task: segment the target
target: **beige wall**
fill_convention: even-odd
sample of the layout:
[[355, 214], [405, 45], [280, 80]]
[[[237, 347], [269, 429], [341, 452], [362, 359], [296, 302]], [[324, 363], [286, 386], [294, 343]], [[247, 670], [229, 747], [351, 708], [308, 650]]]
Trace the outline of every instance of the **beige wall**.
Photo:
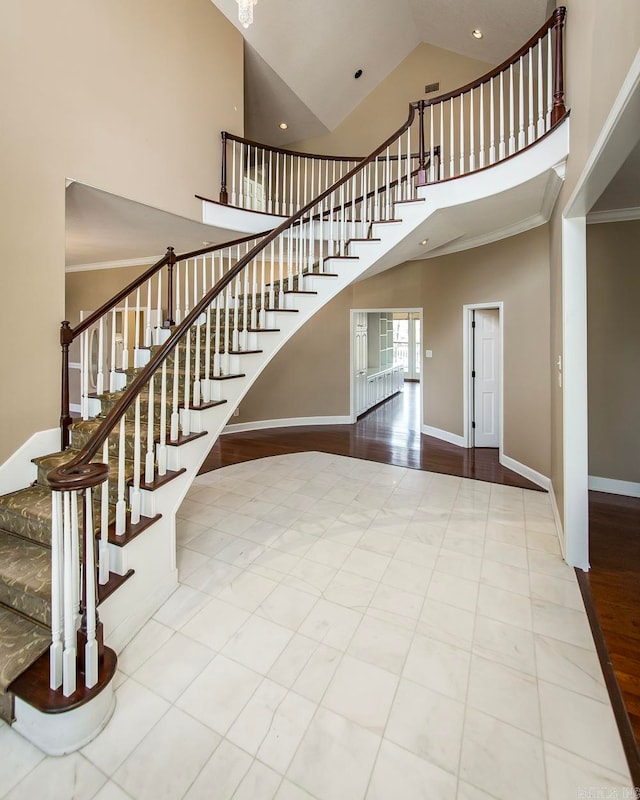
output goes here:
[[3, 120], [0, 129], [2, 207], [3, 332], [0, 356], [3, 367], [2, 407], [0, 411], [0, 463], [35, 431], [56, 426], [59, 415], [59, 323], [64, 317], [65, 178], [71, 178], [132, 199], [196, 219], [199, 209], [193, 193], [211, 194], [215, 191], [219, 166], [218, 136], [221, 128], [242, 134], [243, 104], [242, 37], [209, 0], [110, 0], [106, 2], [23, 0], [0, 5], [0, 61]]
[[[562, 350], [562, 303], [561, 298], [562, 276], [562, 213], [576, 185], [599, 134], [640, 46], [640, 3], [634, 0], [562, 0], [567, 9], [567, 28], [565, 62], [567, 105], [571, 108], [570, 133], [570, 157], [568, 161], [565, 182], [551, 219], [551, 363], [555, 363]], [[554, 368], [551, 373], [552, 466], [551, 474], [559, 509], [563, 510], [563, 395], [557, 379], [557, 373]]]
[[640, 246], [640, 221], [592, 225], [587, 228], [589, 417], [589, 475], [632, 482], [640, 482], [640, 427], [638, 423], [638, 399], [640, 395], [640, 272], [638, 268], [638, 250]]
[[410, 102], [424, 98], [424, 88], [426, 84], [440, 82], [440, 91], [428, 97], [434, 97], [462, 86], [489, 71], [493, 66], [428, 44], [422, 43], [354, 109], [352, 113], [330, 134], [296, 143], [290, 147], [306, 152], [339, 155], [364, 155], [370, 152], [401, 126], [406, 119]]
[[410, 262], [348, 287], [289, 342], [258, 379], [240, 406], [240, 415], [234, 422], [296, 417], [346, 415], [350, 414], [349, 395], [349, 310], [371, 308], [423, 308], [423, 349], [433, 349], [433, 359], [424, 360], [424, 423], [457, 434], [463, 434], [463, 304], [504, 302], [504, 453], [546, 475], [550, 474], [549, 314], [548, 228], [541, 228], [474, 250], [422, 261]]

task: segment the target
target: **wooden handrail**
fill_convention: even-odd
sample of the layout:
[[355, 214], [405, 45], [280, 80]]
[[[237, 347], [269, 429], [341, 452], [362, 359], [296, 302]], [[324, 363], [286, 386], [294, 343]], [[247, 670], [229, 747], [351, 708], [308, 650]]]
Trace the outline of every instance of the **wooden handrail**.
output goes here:
[[296, 151], [265, 144], [252, 140], [224, 131], [221, 134], [223, 145], [223, 153], [225, 140], [233, 141], [253, 147], [280, 154], [320, 160], [350, 162], [352, 161], [359, 162], [363, 160], [364, 156], [335, 156], [327, 154], [318, 154]]
[[212, 302], [263, 249], [320, 203], [348, 181], [396, 140], [413, 122], [418, 103], [411, 103], [409, 109], [409, 115], [406, 122], [367, 157], [325, 191], [313, 199], [279, 226], [267, 234], [260, 243], [242, 257], [238, 261], [189, 312], [170, 336], [153, 355], [148, 363], [123, 391], [118, 403], [108, 413], [95, 432], [73, 460], [49, 473], [52, 484], [61, 491], [83, 488], [83, 475], [87, 473], [87, 466], [95, 456], [117, 424], [125, 414], [149, 379], [158, 369], [198, 318]]

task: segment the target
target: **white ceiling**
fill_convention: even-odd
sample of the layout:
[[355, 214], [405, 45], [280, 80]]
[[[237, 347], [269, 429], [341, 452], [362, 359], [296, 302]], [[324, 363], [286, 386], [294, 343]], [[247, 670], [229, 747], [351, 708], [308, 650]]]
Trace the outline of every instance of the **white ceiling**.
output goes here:
[[[426, 42], [489, 63], [498, 64], [519, 48], [544, 22], [555, 3], [544, 0], [378, 0], [260, 0], [254, 11], [254, 22], [246, 31], [239, 25], [237, 0], [211, 0], [242, 33], [246, 42], [245, 84], [247, 89], [245, 120], [246, 135], [264, 142], [284, 145], [333, 130], [417, 45]], [[483, 31], [484, 39], [476, 40], [470, 34], [475, 27]], [[285, 119], [290, 127], [284, 135], [277, 127]], [[362, 78], [354, 81], [354, 72], [363, 69]]]

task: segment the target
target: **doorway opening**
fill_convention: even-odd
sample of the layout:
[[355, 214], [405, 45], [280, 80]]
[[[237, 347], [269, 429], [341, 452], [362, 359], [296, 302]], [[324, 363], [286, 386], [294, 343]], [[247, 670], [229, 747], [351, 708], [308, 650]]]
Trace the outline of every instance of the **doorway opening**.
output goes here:
[[503, 325], [502, 302], [464, 306], [463, 328], [464, 340], [464, 434], [465, 446], [469, 448], [498, 448], [502, 454], [503, 428]]
[[418, 404], [422, 421], [422, 374], [420, 353], [421, 341], [421, 309], [362, 309], [351, 311], [351, 421], [354, 422], [373, 408], [383, 403], [403, 390], [405, 381], [417, 382]]
[[393, 332], [393, 347], [395, 363], [402, 364], [405, 382], [419, 382], [421, 369], [421, 334], [420, 313], [413, 311], [394, 312], [392, 316]]

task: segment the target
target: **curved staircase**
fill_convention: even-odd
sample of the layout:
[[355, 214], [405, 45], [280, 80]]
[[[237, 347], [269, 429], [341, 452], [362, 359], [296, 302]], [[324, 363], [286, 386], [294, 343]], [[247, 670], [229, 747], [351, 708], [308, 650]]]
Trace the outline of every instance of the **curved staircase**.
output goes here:
[[[545, 125], [523, 142], [518, 157], [490, 168], [483, 160], [460, 181], [445, 180], [432, 169], [424, 139], [429, 118], [433, 151], [433, 107], [426, 101], [412, 104], [407, 122], [379, 148], [327, 186], [277, 228], [264, 234], [177, 257], [170, 248], [165, 257], [74, 329], [62, 323], [63, 366], [62, 450], [33, 459], [33, 484], [0, 497], [0, 715], [48, 753], [63, 753], [81, 746], [105, 724], [112, 709], [111, 680], [116, 666], [116, 654], [176, 587], [175, 514], [199, 468], [240, 401], [270, 359], [309, 318], [353, 281], [394, 265], [423, 239], [434, 213], [475, 199], [503, 196], [545, 174], [559, 176], [567, 151], [567, 135], [554, 96]], [[74, 340], [80, 341], [83, 370], [83, 419], [71, 423], [68, 410], [68, 354]], [[557, 13], [507, 65], [509, 71], [537, 48], [539, 63], [558, 20]], [[491, 83], [506, 70], [502, 68], [440, 101], [452, 99]], [[97, 367], [92, 361], [92, 338], [98, 345]], [[121, 324], [126, 325], [124, 344], [115, 336]], [[420, 144], [416, 154], [411, 147], [411, 137]], [[553, 75], [551, 59], [544, 67]]]

